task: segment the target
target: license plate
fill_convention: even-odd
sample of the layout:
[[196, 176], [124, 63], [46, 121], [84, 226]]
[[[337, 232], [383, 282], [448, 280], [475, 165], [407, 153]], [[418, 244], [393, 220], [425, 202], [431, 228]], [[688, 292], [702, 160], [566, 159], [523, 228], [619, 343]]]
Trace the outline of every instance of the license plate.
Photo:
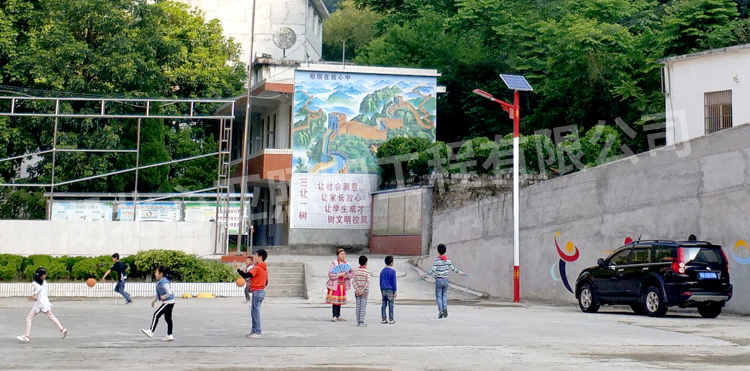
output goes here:
[[715, 272], [698, 272], [698, 275], [700, 279], [717, 279], [718, 277], [717, 273]]

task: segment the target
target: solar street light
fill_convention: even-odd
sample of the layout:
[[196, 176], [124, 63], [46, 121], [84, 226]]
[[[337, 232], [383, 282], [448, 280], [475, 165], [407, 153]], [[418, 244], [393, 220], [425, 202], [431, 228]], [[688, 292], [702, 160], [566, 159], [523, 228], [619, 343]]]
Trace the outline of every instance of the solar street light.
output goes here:
[[514, 302], [520, 302], [520, 280], [519, 235], [520, 218], [519, 207], [519, 128], [520, 119], [519, 110], [520, 106], [519, 101], [519, 91], [533, 91], [533, 89], [525, 78], [519, 75], [514, 75], [500, 74], [501, 78], [508, 88], [514, 90], [514, 104], [508, 103], [496, 98], [492, 94], [476, 88], [473, 93], [490, 100], [501, 105], [504, 111], [508, 112], [510, 118], [514, 120], [513, 143], [513, 204], [514, 232], [513, 236], [514, 246]]

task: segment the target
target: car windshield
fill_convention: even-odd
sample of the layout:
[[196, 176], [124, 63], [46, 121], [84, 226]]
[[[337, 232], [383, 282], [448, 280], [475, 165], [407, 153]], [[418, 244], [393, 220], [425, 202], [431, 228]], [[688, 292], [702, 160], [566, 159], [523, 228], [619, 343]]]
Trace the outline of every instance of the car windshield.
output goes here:
[[723, 257], [719, 248], [691, 247], [684, 247], [684, 252], [687, 263], [719, 264], [725, 264]]

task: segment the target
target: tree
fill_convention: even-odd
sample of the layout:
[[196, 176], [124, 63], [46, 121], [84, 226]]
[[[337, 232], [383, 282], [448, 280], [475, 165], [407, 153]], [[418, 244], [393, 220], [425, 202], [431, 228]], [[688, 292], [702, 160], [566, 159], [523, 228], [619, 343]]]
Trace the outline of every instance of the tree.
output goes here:
[[[179, 2], [136, 0], [67, 0], [51, 1], [9, 0], [0, 6], [0, 36], [0, 79], [3, 85], [79, 94], [120, 97], [165, 97], [169, 98], [234, 96], [241, 93], [245, 76], [245, 66], [239, 61], [240, 45], [224, 37], [221, 25], [215, 20], [207, 22], [202, 14]], [[142, 122], [141, 165], [216, 151], [216, 121], [171, 122], [149, 119]], [[83, 120], [61, 119], [57, 145], [63, 148], [135, 149], [136, 120]], [[207, 158], [170, 166], [164, 166], [142, 171], [139, 190], [170, 192], [176, 185], [189, 189], [209, 188], [215, 180], [216, 158]], [[48, 149], [52, 141], [52, 125], [49, 119], [12, 118], [0, 124], [14, 140], [4, 140], [0, 134], [0, 156], [11, 156]], [[134, 167], [135, 155], [59, 153], [55, 170], [57, 181], [72, 179]], [[59, 191], [131, 192], [135, 182], [133, 175], [124, 174], [58, 187]], [[32, 171], [33, 178], [18, 181], [41, 183], [50, 181], [51, 167], [50, 156], [44, 156]], [[97, 109], [68, 101], [61, 109], [83, 111]], [[1, 176], [12, 179], [18, 175], [0, 163]], [[136, 109], [126, 104], [113, 105], [112, 110], [127, 113]], [[174, 113], [178, 108], [173, 106], [151, 107], [156, 112]], [[0, 218], [11, 218], [19, 216], [0, 211]], [[217, 107], [200, 107], [204, 111], [212, 111]]]
[[326, 60], [342, 60], [343, 43], [346, 42], [346, 58], [351, 59], [356, 58], [358, 49], [371, 41], [375, 38], [377, 30], [377, 23], [381, 20], [381, 16], [371, 10], [364, 8], [363, 9], [357, 8], [352, 0], [346, 0], [338, 4], [339, 7], [324, 24], [323, 57]]
[[677, 0], [667, 7], [663, 30], [661, 34], [661, 41], [667, 46], [665, 52], [666, 56], [684, 54], [735, 44], [737, 38], [730, 27], [731, 21], [739, 16], [736, 3], [731, 0]]

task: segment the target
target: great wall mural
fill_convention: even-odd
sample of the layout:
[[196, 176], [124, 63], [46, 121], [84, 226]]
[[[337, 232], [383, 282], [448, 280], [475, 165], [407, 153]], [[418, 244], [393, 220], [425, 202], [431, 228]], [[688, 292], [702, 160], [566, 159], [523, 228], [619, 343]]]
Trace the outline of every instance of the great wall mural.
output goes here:
[[292, 131], [293, 149], [293, 164], [295, 173], [362, 174], [377, 174], [375, 155], [379, 146], [385, 141], [397, 136], [420, 137], [435, 142], [436, 86], [436, 77], [431, 77], [297, 71], [295, 76], [294, 115]]

